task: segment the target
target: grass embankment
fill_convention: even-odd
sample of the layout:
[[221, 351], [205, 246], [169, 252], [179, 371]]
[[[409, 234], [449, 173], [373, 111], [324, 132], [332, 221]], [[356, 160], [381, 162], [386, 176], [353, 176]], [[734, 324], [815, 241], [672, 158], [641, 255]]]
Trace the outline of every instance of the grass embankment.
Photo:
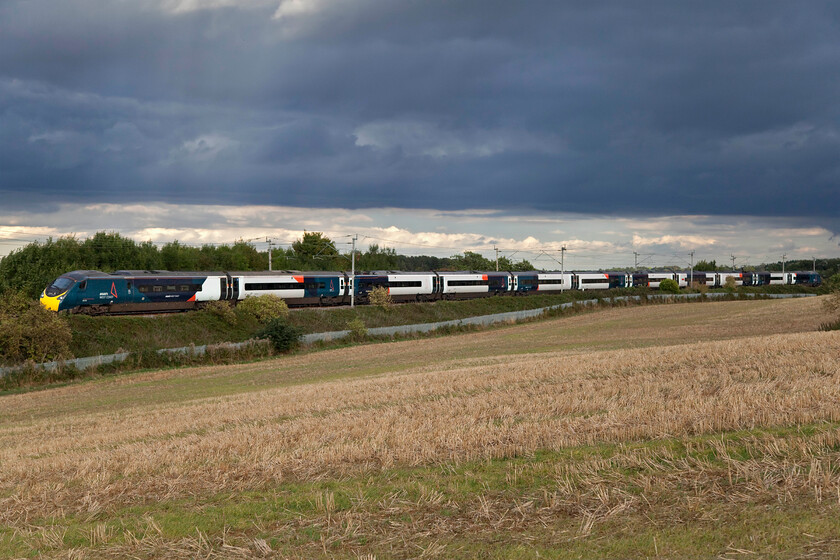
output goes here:
[[826, 319], [817, 299], [785, 301], [753, 301], [609, 309], [595, 313], [443, 338], [364, 345], [249, 364], [151, 372], [2, 398], [0, 420], [0, 557], [269, 557], [344, 558], [436, 557], [445, 558], [704, 557], [749, 555], [781, 558], [840, 553], [840, 332], [812, 332]]
[[[76, 315], [68, 317], [73, 334], [72, 348], [76, 357], [115, 353], [119, 351], [134, 352], [226, 342], [238, 342], [250, 339], [262, 326], [252, 317], [237, 314], [237, 322], [231, 323], [218, 316], [205, 312], [193, 312], [148, 317], [91, 317]], [[354, 319], [361, 319], [367, 328], [443, 321], [496, 313], [544, 307], [583, 298], [578, 293], [560, 295], [545, 295], [522, 297], [503, 297], [485, 298], [463, 301], [444, 301], [432, 303], [414, 303], [394, 305], [386, 308], [374, 306], [293, 309], [288, 319], [290, 324], [300, 327], [304, 333], [327, 332], [347, 329], [347, 324]], [[596, 296], [586, 295], [588, 299]]]
[[[90, 317], [78, 315], [67, 316], [73, 335], [71, 347], [75, 357], [81, 357], [116, 353], [122, 351], [138, 352], [227, 342], [241, 342], [251, 338], [263, 327], [251, 316], [237, 314], [237, 322], [231, 323], [216, 315], [205, 312], [192, 312], [148, 317]], [[289, 316], [289, 323], [300, 328], [304, 334], [345, 330], [351, 321], [359, 318], [367, 328], [438, 322], [498, 313], [546, 307], [572, 301], [631, 295], [651, 295], [659, 292], [636, 288], [631, 290], [613, 290], [602, 292], [567, 292], [563, 294], [481, 298], [470, 300], [399, 304], [388, 307], [370, 306], [293, 309]], [[808, 289], [797, 286], [773, 286], [766, 289], [773, 293], [802, 293]], [[744, 288], [744, 293], [757, 290]]]

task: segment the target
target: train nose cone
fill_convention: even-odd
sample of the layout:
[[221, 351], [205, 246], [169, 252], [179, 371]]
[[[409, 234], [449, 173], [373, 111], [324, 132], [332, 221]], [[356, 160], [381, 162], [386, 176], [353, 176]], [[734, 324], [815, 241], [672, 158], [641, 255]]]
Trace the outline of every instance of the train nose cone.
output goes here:
[[43, 292], [40, 301], [41, 305], [47, 309], [53, 311], [57, 312], [59, 305], [59, 301], [58, 297], [52, 297], [48, 296]]

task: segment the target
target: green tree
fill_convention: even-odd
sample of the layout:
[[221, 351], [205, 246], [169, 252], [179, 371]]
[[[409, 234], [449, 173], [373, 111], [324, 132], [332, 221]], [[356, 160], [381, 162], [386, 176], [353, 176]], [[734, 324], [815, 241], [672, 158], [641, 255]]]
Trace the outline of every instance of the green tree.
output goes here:
[[148, 240], [138, 245], [138, 248], [136, 260], [129, 269], [146, 270], [154, 270], [162, 268], [161, 254], [156, 245], [152, 241]]
[[338, 260], [340, 256], [333, 241], [320, 232], [304, 232], [303, 237], [292, 244], [292, 251], [294, 252], [296, 268], [302, 270], [328, 270], [334, 267], [334, 263]]
[[141, 251], [136, 242], [117, 233], [98, 232], [93, 236], [88, 238], [81, 244], [82, 260], [86, 268], [110, 272], [121, 269], [137, 268], [140, 257]]
[[242, 241], [238, 241], [233, 245], [224, 245], [216, 247], [215, 256], [215, 269], [232, 271], [267, 270], [268, 266], [267, 260], [267, 256], [258, 252], [253, 246], [246, 242]]
[[0, 260], [0, 293], [11, 291], [19, 291], [31, 298], [39, 297], [44, 288], [62, 274], [72, 270], [88, 268], [79, 242], [73, 237], [62, 237], [55, 241], [51, 237], [44, 243], [33, 243], [14, 251]]
[[463, 255], [453, 255], [450, 259], [450, 266], [455, 270], [473, 270], [480, 271], [495, 270], [495, 262], [492, 262], [477, 253], [469, 251], [465, 251]]
[[716, 260], [707, 261], [705, 260], [700, 260], [693, 267], [695, 271], [702, 272], [713, 272], [717, 270]]
[[[537, 269], [528, 261], [526, 260], [515, 262], [507, 257], [503, 256], [499, 258], [499, 271], [533, 271]], [[490, 270], [495, 270], [495, 263], [493, 266]]]
[[431, 256], [412, 256], [398, 255], [396, 269], [404, 271], [425, 271], [440, 270], [450, 268], [448, 259]]
[[161, 265], [164, 270], [175, 271], [189, 271], [197, 269], [200, 251], [195, 248], [182, 245], [178, 240], [167, 243], [161, 250]]
[[399, 260], [395, 250], [387, 247], [381, 248], [376, 244], [372, 244], [365, 253], [357, 254], [356, 264], [358, 270], [398, 270]]

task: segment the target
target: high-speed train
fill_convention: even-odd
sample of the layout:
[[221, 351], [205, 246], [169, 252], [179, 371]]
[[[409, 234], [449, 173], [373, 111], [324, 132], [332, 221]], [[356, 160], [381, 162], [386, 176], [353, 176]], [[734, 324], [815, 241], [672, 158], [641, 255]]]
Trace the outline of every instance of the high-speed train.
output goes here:
[[733, 278], [737, 286], [788, 285], [818, 286], [821, 282], [819, 274], [808, 272], [652, 272], [638, 273], [616, 272], [512, 272], [442, 271], [418, 272], [379, 271], [352, 275], [347, 272], [310, 272], [288, 271], [242, 272], [184, 272], [124, 270], [108, 273], [88, 270], [70, 272], [61, 276], [45, 289], [40, 298], [42, 305], [50, 310], [92, 314], [121, 314], [199, 309], [211, 301], [238, 301], [249, 297], [270, 294], [281, 297], [291, 306], [320, 306], [349, 304], [353, 295], [357, 303], [368, 304], [370, 291], [378, 287], [387, 289], [393, 301], [434, 301], [444, 299], [461, 299], [499, 295], [525, 295], [535, 293], [556, 293], [566, 290], [601, 290], [640, 287], [658, 288], [661, 280], [672, 279], [682, 288], [694, 284], [717, 288], [726, 285], [729, 278]]

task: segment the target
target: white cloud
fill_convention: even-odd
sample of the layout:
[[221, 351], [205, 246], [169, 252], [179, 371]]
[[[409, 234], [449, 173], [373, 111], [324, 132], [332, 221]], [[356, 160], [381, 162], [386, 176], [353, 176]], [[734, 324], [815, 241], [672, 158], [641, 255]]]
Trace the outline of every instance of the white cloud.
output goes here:
[[[471, 250], [491, 259], [495, 256], [494, 246], [513, 260], [527, 259], [540, 268], [559, 269], [561, 247], [566, 246], [565, 263], [567, 269], [585, 270], [633, 266], [635, 250], [641, 253], [639, 261], [645, 266], [688, 265], [688, 251], [696, 251], [695, 262], [702, 259], [728, 263], [731, 253], [738, 257], [737, 265], [779, 261], [784, 252], [789, 259], [834, 256], [838, 253], [827, 229], [801, 226], [778, 220], [739, 217], [708, 220], [701, 216], [670, 216], [645, 219], [566, 214], [558, 215], [520, 216], [500, 210], [466, 210], [462, 212], [376, 208], [362, 210], [268, 206], [184, 205], [160, 203], [101, 204], [63, 204], [55, 211], [17, 213], [0, 210], [0, 256], [31, 241], [72, 234], [82, 239], [100, 231], [114, 231], [136, 240], [166, 243], [175, 240], [189, 244], [232, 243], [238, 240], [252, 240], [260, 250], [265, 250], [264, 238], [271, 237], [276, 244], [288, 246], [305, 231], [320, 231], [335, 241], [340, 251], [349, 251], [351, 234], [359, 234], [358, 248], [365, 250], [370, 244], [393, 248], [401, 254], [449, 256]], [[556, 230], [556, 223], [563, 223], [563, 231]]]
[[694, 249], [709, 248], [717, 243], [717, 239], [698, 235], [665, 235], [657, 237], [643, 237], [637, 234], [633, 234], [633, 247], [640, 247], [666, 245], [677, 247], [684, 249]]

